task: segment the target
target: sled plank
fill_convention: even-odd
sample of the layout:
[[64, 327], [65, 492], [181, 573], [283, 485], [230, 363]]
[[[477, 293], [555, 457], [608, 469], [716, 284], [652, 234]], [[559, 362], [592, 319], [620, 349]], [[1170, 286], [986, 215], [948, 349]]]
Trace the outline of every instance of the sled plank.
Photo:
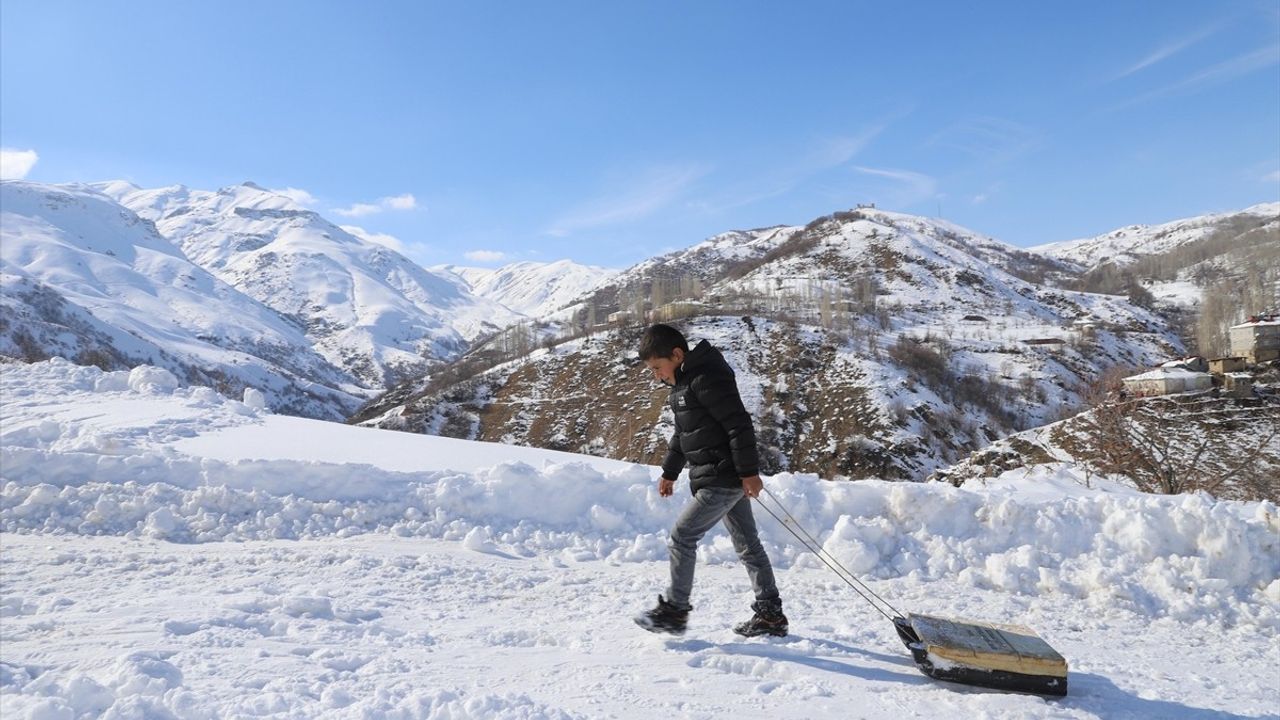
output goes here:
[[1032, 630], [1025, 626], [1002, 624], [911, 614], [908, 619], [930, 654], [939, 658], [971, 667], [992, 669], [1025, 674], [1061, 677], [1067, 677], [1067, 665], [1065, 659]]

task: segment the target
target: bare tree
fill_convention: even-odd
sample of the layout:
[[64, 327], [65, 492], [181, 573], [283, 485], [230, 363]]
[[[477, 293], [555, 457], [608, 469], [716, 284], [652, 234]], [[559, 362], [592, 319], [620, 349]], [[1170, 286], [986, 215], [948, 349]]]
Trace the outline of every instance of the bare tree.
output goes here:
[[1280, 492], [1280, 406], [1269, 404], [1239, 406], [1232, 399], [1171, 395], [1146, 398], [1125, 398], [1113, 393], [1095, 394], [1090, 411], [1080, 417], [1075, 455], [1099, 472], [1129, 477], [1141, 491], [1168, 494], [1202, 491], [1226, 497], [1276, 499]]

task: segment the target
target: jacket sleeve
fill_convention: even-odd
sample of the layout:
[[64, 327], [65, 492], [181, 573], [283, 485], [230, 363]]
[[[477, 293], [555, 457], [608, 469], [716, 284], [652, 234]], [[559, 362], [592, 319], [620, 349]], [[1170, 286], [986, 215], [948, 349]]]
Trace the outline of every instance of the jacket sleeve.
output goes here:
[[673, 434], [669, 442], [668, 450], [661, 466], [663, 472], [663, 476], [673, 480], [677, 480], [686, 463], [685, 457], [682, 451], [679, 439], [679, 432], [677, 429]]
[[727, 373], [707, 373], [696, 378], [690, 386], [697, 399], [728, 434], [733, 463], [740, 478], [759, 474], [759, 460], [752, 419], [742, 403], [734, 375]]

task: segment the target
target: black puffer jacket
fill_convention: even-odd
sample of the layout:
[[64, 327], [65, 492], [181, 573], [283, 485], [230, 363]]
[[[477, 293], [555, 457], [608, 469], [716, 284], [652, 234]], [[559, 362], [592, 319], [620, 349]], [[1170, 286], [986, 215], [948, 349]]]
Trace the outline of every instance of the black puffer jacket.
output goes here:
[[675, 374], [675, 382], [670, 395], [670, 404], [675, 416], [675, 430], [662, 466], [664, 476], [675, 480], [688, 462], [692, 493], [704, 487], [741, 487], [741, 478], [759, 474], [759, 462], [752, 419], [745, 409], [739, 394], [734, 373], [720, 352], [704, 340], [686, 354], [685, 360]]

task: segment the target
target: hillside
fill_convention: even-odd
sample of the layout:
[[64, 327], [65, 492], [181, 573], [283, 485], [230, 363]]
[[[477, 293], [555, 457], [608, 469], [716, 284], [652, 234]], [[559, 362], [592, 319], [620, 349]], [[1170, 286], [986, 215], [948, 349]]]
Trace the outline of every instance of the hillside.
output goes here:
[[1280, 308], [1280, 203], [1263, 203], [1238, 212], [1205, 215], [1152, 226], [1130, 226], [1093, 238], [1049, 245], [1035, 249], [1079, 267], [1079, 275], [1064, 285], [1084, 291], [1124, 294], [1137, 303], [1160, 312], [1180, 332], [1193, 352], [1212, 358], [1228, 353], [1227, 329], [1253, 315]]
[[931, 479], [949, 482], [957, 486], [978, 486], [998, 476], [1016, 471], [1031, 473], [1038, 467], [1070, 464], [1094, 482], [1122, 484], [1147, 492], [1174, 494], [1201, 491], [1226, 499], [1280, 501], [1280, 368], [1256, 368], [1255, 396], [1243, 399], [1213, 392], [1103, 402], [1065, 420], [1003, 438], [953, 466], [937, 471]]
[[332, 419], [343, 418], [359, 405], [355, 379], [334, 367], [312, 349], [303, 329], [189, 261], [145, 220], [91, 188], [8, 181], [1, 183], [0, 262], [3, 291], [0, 295], [0, 354], [28, 361], [60, 356], [109, 369], [126, 369], [143, 363], [162, 366], [189, 382], [203, 384], [238, 399], [248, 386], [265, 392], [269, 404], [280, 411]]
[[[1145, 364], [1182, 349], [1159, 317], [1118, 297], [1068, 291], [1027, 282], [1009, 271], [1031, 276], [1060, 272], [1062, 267], [947, 223], [869, 209], [820, 218], [805, 227], [783, 227], [721, 235], [695, 247], [636, 265], [558, 316], [565, 319], [529, 330], [542, 343], [492, 343], [430, 376], [400, 385], [353, 416], [356, 423], [455, 437], [496, 440], [646, 462], [656, 461], [671, 430], [662, 403], [666, 393], [647, 379], [633, 355], [642, 313], [673, 319], [690, 335], [720, 345], [737, 371], [748, 408], [757, 416], [767, 471], [816, 472], [828, 477], [917, 479], [1007, 434], [1048, 422], [1079, 399], [1072, 389], [1113, 364]], [[607, 327], [585, 321], [613, 315], [618, 319]]]
[[1029, 248], [1033, 252], [1073, 263], [1086, 271], [1094, 270], [1104, 265], [1126, 267], [1151, 256], [1167, 254], [1178, 249], [1204, 240], [1227, 229], [1274, 227], [1280, 220], [1280, 203], [1272, 202], [1255, 205], [1238, 212], [1217, 213], [1192, 217], [1154, 225], [1131, 225], [1094, 237], [1046, 244]]
[[94, 186], [154, 223], [157, 230], [192, 260], [231, 285], [301, 325], [314, 348], [332, 364], [355, 376], [364, 387], [378, 390], [425, 371], [432, 361], [452, 359], [466, 350], [470, 343], [520, 318], [498, 303], [475, 297], [455, 282], [427, 271], [390, 248], [357, 237], [289, 198], [248, 183], [212, 191], [192, 190], [182, 186], [143, 190], [127, 183], [113, 182]]

